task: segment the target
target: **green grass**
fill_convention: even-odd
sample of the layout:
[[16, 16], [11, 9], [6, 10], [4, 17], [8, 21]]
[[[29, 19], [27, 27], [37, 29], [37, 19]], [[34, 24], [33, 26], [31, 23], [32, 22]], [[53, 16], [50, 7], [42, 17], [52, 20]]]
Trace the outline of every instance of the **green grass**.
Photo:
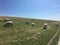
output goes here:
[[[59, 23], [56, 21], [43, 20], [35, 19], [21, 18], [12, 17], [8, 17], [11, 18], [14, 22], [14, 23], [13, 27], [5, 28], [3, 26], [4, 23], [0, 21], [0, 45], [47, 45], [47, 44], [49, 41], [53, 36], [56, 32], [59, 27], [57, 27], [53, 24], [57, 23], [55, 22]], [[45, 22], [48, 23], [48, 27], [51, 27], [47, 30], [45, 30], [41, 29], [43, 25]], [[34, 22], [35, 24], [35, 26], [33, 27], [31, 27], [31, 23]], [[30, 21], [30, 24], [29, 25], [25, 24], [26, 21]], [[35, 39], [32, 37], [36, 34], [38, 35], [36, 35], [37, 39]], [[25, 39], [27, 38], [31, 38], [29, 40]], [[37, 34], [38, 32], [42, 34]], [[3, 17], [1, 18], [6, 18], [4, 17]], [[42, 32], [41, 33], [41, 31], [42, 31]], [[55, 38], [55, 40], [56, 40], [56, 39]], [[16, 40], [17, 40], [17, 41], [16, 42]], [[22, 40], [22, 41], [21, 42], [21, 40]], [[53, 45], [53, 44], [52, 43], [52, 45]]]
[[50, 44], [53, 45], [57, 45], [59, 43], [57, 43], [59, 40], [60, 30], [59, 32], [55, 38], [54, 39], [52, 43]]
[[48, 31], [43, 31], [39, 36], [38, 34], [36, 41], [35, 39], [27, 40], [23, 41], [22, 45], [47, 45], [48, 42], [56, 32], [58, 30], [54, 30], [56, 29], [58, 28], [54, 28], [52, 31], [52, 29], [46, 30]]

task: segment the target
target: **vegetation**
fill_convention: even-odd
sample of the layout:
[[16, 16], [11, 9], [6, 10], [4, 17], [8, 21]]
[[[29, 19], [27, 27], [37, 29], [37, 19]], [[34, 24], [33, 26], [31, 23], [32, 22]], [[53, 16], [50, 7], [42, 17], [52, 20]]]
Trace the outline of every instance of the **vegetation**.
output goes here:
[[60, 30], [59, 32], [55, 38], [54, 39], [52, 43], [50, 44], [53, 45], [58, 45], [58, 43], [57, 43], [59, 39], [60, 34]]
[[[10, 28], [4, 27], [3, 28], [4, 23], [0, 21], [0, 45], [47, 45], [47, 44], [49, 41], [57, 31], [59, 27], [57, 27], [56, 28], [55, 23], [59, 23], [56, 21], [43, 20], [35, 19], [22, 18], [18, 18], [14, 17], [16, 18], [12, 17], [8, 17], [14, 21], [14, 23], [13, 27], [8, 27]], [[46, 30], [43, 29], [43, 25], [45, 22], [48, 23], [48, 29]], [[33, 27], [31, 27], [31, 23], [34, 22], [35, 24], [35, 26]], [[30, 23], [29, 25], [28, 23], [28, 25], [24, 23], [27, 21], [31, 22]], [[7, 17], [2, 17], [3, 19]], [[53, 45], [55, 45], [54, 43]], [[39, 33], [39, 34], [38, 35], [38, 33]], [[55, 41], [54, 40], [54, 42], [55, 42]]]

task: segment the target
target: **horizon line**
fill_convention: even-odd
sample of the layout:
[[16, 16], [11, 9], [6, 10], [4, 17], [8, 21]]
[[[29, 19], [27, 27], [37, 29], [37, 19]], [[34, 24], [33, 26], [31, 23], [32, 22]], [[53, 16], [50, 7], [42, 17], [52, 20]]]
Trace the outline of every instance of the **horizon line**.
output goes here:
[[12, 16], [8, 15], [10, 16], [4, 15], [0, 16], [1, 17], [5, 17], [3, 16], [7, 17], [11, 17], [22, 18], [34, 19], [38, 19], [45, 20], [57, 21], [60, 21], [60, 20], [49, 19], [41, 18], [35, 18], [29, 17], [17, 16]]

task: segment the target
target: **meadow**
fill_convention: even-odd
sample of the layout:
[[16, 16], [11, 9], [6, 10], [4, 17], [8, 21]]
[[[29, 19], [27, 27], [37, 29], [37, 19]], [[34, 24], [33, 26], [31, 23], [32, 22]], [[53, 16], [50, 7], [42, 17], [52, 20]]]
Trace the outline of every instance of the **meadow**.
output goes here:
[[[9, 27], [7, 28], [7, 27], [3, 27], [4, 23], [2, 21], [0, 21], [0, 45], [47, 45], [50, 40], [55, 34], [59, 30], [59, 27], [56, 27], [56, 23], [60, 23], [59, 21], [43, 20], [42, 19], [29, 19], [29, 18], [20, 18], [20, 17], [8, 17], [9, 19], [13, 20], [14, 24], [13, 24], [13, 27]], [[56, 38], [53, 40], [53, 42], [51, 43], [51, 45], [56, 45], [58, 43], [58, 39], [59, 39], [59, 34], [56, 36]], [[44, 23], [48, 23], [48, 29], [47, 30], [43, 29], [43, 25]], [[33, 23], [35, 23], [34, 27], [31, 27], [31, 23], [33, 22]], [[26, 24], [26, 21], [28, 21], [31, 22], [29, 24]], [[2, 17], [2, 18], [6, 18], [6, 17]], [[0, 17], [1, 18], [1, 17]]]

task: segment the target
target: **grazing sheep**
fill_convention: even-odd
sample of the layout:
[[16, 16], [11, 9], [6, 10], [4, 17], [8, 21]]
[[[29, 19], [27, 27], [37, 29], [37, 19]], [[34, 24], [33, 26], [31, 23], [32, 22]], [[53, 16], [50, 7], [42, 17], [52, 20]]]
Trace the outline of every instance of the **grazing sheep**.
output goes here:
[[43, 29], [47, 29], [47, 23], [44, 23]]
[[5, 18], [3, 22], [10, 21], [12, 21], [8, 18], [6, 18], [6, 20]]
[[0, 20], [1, 21], [3, 21], [2, 17]]
[[33, 28], [34, 24], [34, 23], [32, 23], [31, 25]]
[[56, 27], [60, 26], [58, 25], [60, 24], [56, 23]]
[[31, 22], [27, 21], [26, 20], [26, 24], [29, 24]]
[[4, 27], [8, 27], [13, 26], [13, 21], [8, 21], [4, 22]]

